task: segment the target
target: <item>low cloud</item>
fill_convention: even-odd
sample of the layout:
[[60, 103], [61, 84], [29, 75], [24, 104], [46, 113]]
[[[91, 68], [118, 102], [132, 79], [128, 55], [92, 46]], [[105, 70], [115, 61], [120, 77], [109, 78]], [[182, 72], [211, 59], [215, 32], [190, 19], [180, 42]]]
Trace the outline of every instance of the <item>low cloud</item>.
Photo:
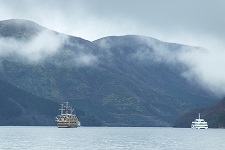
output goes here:
[[[182, 47], [182, 46], [177, 44], [172, 46], [170, 43], [165, 43], [156, 39], [148, 37], [140, 36], [136, 39], [144, 45], [147, 45], [143, 47], [138, 49], [137, 49], [136, 53], [134, 53], [131, 57], [135, 59], [138, 59], [142, 61], [150, 60], [155, 63], [159, 63], [172, 64], [174, 65], [180, 62], [180, 57], [181, 53], [185, 51], [183, 48], [187, 46]], [[192, 46], [192, 50], [194, 49]], [[182, 51], [181, 49], [182, 48]]]
[[224, 60], [225, 53], [223, 47], [225, 46], [218, 41], [211, 42], [213, 41], [208, 41], [204, 43], [208, 49], [183, 45], [174, 44], [172, 47], [167, 44], [169, 43], [162, 43], [156, 40], [149, 38], [140, 38], [140, 40], [147, 44], [149, 48], [147, 49], [138, 49], [136, 53], [132, 57], [143, 61], [146, 60], [150, 60], [156, 63], [164, 63], [170, 65], [172, 65], [176, 67], [185, 66], [180, 75], [185, 78], [191, 83], [196, 83], [206, 90], [210, 91], [218, 96], [225, 96], [225, 58]]
[[98, 64], [100, 57], [103, 57], [101, 53], [97, 52], [97, 53], [94, 52], [94, 48], [90, 46], [90, 42], [74, 37], [52, 31], [42, 27], [32, 22], [24, 20], [13, 20], [13, 24], [17, 26], [24, 26], [29, 27], [29, 31], [21, 33], [22, 35], [18, 34], [7, 36], [0, 36], [0, 61], [6, 59], [16, 62], [21, 63], [37, 64], [41, 63], [46, 62], [60, 66], [70, 66], [68, 67], [74, 66], [78, 67], [91, 66]]
[[90, 66], [94, 65], [98, 63], [98, 57], [94, 55], [81, 53], [82, 54], [77, 55], [77, 57], [75, 57], [75, 64], [78, 66]]
[[57, 34], [54, 32], [46, 30], [44, 30], [38, 34], [34, 37], [29, 40], [20, 39], [16, 39], [11, 37], [0, 37], [0, 56], [4, 58], [12, 58], [16, 57], [30, 63], [39, 63], [39, 62], [44, 60], [45, 58], [53, 56], [61, 47], [64, 42], [67, 38], [67, 37], [63, 35]]
[[211, 50], [204, 50], [206, 51], [200, 50], [194, 50], [186, 51], [180, 54], [178, 60], [179, 58], [179, 61], [187, 66], [188, 70], [182, 73], [182, 76], [192, 82], [194, 81], [196, 82], [202, 87], [209, 90], [215, 94], [219, 96], [224, 96], [225, 94], [225, 69], [224, 71], [225, 66], [225, 62], [224, 55], [225, 57], [225, 52], [217, 49], [213, 49]]

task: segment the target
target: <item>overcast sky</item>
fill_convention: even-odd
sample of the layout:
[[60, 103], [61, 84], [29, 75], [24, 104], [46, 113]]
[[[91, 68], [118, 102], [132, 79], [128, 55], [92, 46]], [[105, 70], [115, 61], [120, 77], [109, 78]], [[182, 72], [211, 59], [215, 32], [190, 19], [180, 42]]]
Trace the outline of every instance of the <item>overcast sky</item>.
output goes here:
[[89, 40], [95, 40], [102, 37], [112, 35], [118, 35], [133, 34], [144, 35], [157, 38], [164, 41], [178, 42], [193, 45], [203, 45], [202, 42], [209, 39], [216, 40], [220, 40], [224, 41], [225, 37], [225, 21], [224, 17], [225, 11], [225, 0], [216, 0], [212, 1], [208, 0], [15, 0], [0, 0], [0, 20], [15, 18], [28, 19], [36, 22], [41, 25], [60, 32], [80, 37]]
[[0, 20], [13, 19], [24, 19], [31, 20], [47, 28], [63, 33], [79, 37], [92, 41], [106, 36], [117, 35], [122, 35], [133, 34], [149, 36], [163, 41], [172, 42], [204, 47], [209, 51], [207, 52], [195, 52], [186, 54], [182, 56], [182, 61], [190, 68], [186, 76], [190, 76], [200, 81], [203, 86], [207, 86], [221, 93], [225, 93], [225, 6], [225, 0], [140, 0], [0, 0]]

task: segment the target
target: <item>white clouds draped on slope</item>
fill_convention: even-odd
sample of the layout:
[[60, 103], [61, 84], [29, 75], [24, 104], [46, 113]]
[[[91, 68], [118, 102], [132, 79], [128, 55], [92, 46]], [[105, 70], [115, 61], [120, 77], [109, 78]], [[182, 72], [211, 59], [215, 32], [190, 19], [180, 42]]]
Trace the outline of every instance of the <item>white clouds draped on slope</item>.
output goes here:
[[59, 49], [62, 45], [66, 39], [66, 36], [58, 35], [57, 35], [53, 32], [45, 30], [43, 30], [43, 31], [33, 38], [29, 40], [19, 40], [14, 38], [0, 37], [0, 56], [4, 57], [17, 56], [18, 56], [32, 63], [36, 63], [45, 59], [46, 57], [54, 55]]

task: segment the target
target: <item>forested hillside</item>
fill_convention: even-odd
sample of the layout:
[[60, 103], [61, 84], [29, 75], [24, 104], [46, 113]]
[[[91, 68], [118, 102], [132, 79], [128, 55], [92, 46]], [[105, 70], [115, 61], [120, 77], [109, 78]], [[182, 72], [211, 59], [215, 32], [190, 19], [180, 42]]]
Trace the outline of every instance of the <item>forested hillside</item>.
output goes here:
[[[25, 20], [9, 20], [0, 22], [0, 40], [4, 46], [0, 56], [1, 64], [0, 79], [35, 95], [41, 97], [48, 99], [45, 104], [43, 100], [37, 100], [33, 102], [27, 97], [27, 103], [35, 102], [34, 106], [38, 108], [43, 105], [44, 109], [48, 107], [48, 103], [67, 101], [70, 101], [72, 105], [88, 114], [93, 115], [105, 125], [110, 126], [172, 126], [174, 119], [183, 112], [196, 107], [209, 106], [215, 103], [216, 98], [193, 82], [187, 80], [181, 76], [182, 72], [186, 69], [184, 65], [178, 62], [172, 60], [172, 56], [178, 52], [185, 50], [192, 50], [196, 48], [190, 46], [163, 42], [153, 38], [134, 35], [105, 37], [92, 42], [77, 37], [61, 34], [47, 29], [33, 22]], [[25, 106], [19, 111], [17, 107], [18, 114], [37, 113]], [[50, 115], [55, 115], [56, 111], [55, 103], [50, 110], [43, 111]], [[167, 55], [159, 55], [166, 50]], [[8, 103], [12, 101], [7, 99]], [[13, 99], [15, 103], [18, 101]]]

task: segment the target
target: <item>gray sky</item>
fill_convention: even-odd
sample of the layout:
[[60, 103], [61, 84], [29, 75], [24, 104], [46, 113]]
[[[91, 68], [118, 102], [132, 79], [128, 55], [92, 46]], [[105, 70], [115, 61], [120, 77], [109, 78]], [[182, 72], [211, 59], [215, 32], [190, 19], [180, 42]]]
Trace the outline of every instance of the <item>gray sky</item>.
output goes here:
[[103, 37], [113, 35], [122, 35], [133, 34], [149, 36], [164, 41], [179, 43], [204, 47], [209, 51], [206, 52], [193, 51], [180, 55], [178, 59], [184, 63], [189, 67], [189, 71], [182, 73], [186, 78], [192, 80], [198, 80], [203, 87], [206, 87], [215, 93], [225, 94], [225, 16], [225, 0], [140, 0], [0, 0], [0, 20], [12, 19], [14, 18], [31, 20], [50, 29], [63, 33], [83, 38], [91, 41]]
[[177, 42], [194, 45], [203, 45], [201, 42], [202, 38], [210, 38], [218, 40], [225, 40], [225, 21], [224, 17], [225, 11], [225, 0], [216, 0], [212, 1], [206, 0], [15, 0], [0, 0], [0, 20], [3, 20], [13, 18], [20, 18], [35, 21], [41, 25], [60, 32], [81, 37], [88, 40], [94, 40], [105, 36], [114, 35], [135, 34], [144, 35], [157, 38], [161, 40]]

